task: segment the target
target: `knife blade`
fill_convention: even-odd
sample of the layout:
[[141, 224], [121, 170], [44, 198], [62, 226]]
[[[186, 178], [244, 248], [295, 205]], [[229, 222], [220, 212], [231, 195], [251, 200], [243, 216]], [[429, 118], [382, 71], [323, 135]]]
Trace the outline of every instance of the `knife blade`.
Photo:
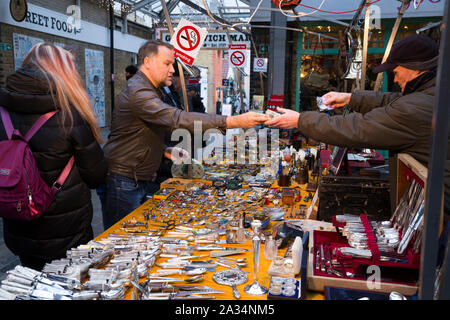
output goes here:
[[323, 245], [320, 246], [321, 263], [320, 270], [323, 272], [325, 272], [325, 259]]

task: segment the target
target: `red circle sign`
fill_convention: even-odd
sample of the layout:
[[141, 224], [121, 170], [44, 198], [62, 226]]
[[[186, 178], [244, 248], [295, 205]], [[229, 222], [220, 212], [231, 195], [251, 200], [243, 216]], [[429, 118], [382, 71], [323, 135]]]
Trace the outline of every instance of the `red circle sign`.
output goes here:
[[258, 67], [263, 67], [265, 63], [263, 59], [257, 59], [256, 63]]
[[238, 66], [242, 66], [245, 61], [245, 56], [243, 52], [239, 51], [234, 51], [231, 55], [230, 60], [233, 65]]
[[188, 51], [192, 51], [197, 48], [200, 42], [200, 34], [198, 30], [191, 26], [183, 26], [179, 31], [177, 35], [177, 43], [179, 47], [183, 50]]

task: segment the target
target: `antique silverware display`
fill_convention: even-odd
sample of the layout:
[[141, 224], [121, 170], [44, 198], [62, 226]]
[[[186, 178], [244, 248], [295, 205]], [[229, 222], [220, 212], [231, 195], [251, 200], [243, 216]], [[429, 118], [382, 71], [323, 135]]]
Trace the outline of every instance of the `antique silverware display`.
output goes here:
[[254, 295], [261, 295], [265, 294], [269, 291], [266, 287], [262, 286], [258, 283], [259, 270], [259, 266], [260, 246], [261, 240], [259, 236], [259, 231], [262, 223], [258, 220], [254, 220], [252, 223], [252, 227], [254, 232], [254, 235], [252, 239], [253, 251], [254, 282], [252, 284], [245, 286], [244, 290], [247, 294]]
[[391, 292], [389, 296], [389, 300], [407, 300], [407, 298], [405, 296], [398, 292]]
[[217, 272], [213, 274], [213, 280], [218, 284], [231, 286], [233, 291], [233, 295], [236, 299], [240, 299], [240, 293], [235, 285], [239, 285], [244, 283], [248, 281], [248, 277], [246, 273], [242, 271], [236, 270], [223, 270]]

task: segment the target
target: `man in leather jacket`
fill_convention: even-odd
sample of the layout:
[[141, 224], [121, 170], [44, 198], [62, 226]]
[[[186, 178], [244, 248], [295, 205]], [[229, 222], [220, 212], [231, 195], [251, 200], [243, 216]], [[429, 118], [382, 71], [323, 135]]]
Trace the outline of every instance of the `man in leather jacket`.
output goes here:
[[175, 61], [172, 45], [156, 40], [149, 40], [140, 47], [138, 54], [138, 62], [139, 70], [127, 83], [125, 87], [117, 97], [113, 115], [110, 134], [104, 148], [105, 155], [108, 163], [108, 174], [106, 180], [106, 199], [103, 214], [103, 223], [106, 230], [144, 202], [148, 193], [154, 192], [154, 180], [162, 158], [163, 154], [173, 160], [178, 156], [185, 157], [186, 153], [170, 147], [165, 149], [164, 140], [164, 131], [182, 128], [194, 132], [194, 121], [201, 121], [203, 131], [212, 128], [224, 129], [231, 128], [252, 128], [266, 121], [267, 117], [263, 114], [249, 112], [244, 114], [229, 117], [213, 114], [204, 114], [184, 111], [166, 104], [161, 99], [161, 92], [159, 88], [171, 85], [174, 71], [173, 65]]

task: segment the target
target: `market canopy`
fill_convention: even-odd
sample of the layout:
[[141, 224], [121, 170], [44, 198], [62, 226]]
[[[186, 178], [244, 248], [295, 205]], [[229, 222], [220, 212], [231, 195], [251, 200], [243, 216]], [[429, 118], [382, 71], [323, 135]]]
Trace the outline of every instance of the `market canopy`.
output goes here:
[[[166, 2], [167, 9], [171, 16], [171, 20], [176, 22], [183, 17], [198, 24], [205, 24], [209, 25], [214, 23], [206, 13], [207, 9], [212, 14], [220, 16], [230, 22], [240, 22], [246, 20], [250, 15], [250, 0], [210, 0], [206, 1], [202, 0], [170, 0]], [[156, 23], [161, 24], [165, 24], [165, 17], [160, 0], [116, 0], [114, 3], [114, 9], [116, 13], [120, 12], [123, 15], [129, 15], [135, 13], [139, 20], [145, 25]], [[203, 13], [195, 8], [202, 8]]]

